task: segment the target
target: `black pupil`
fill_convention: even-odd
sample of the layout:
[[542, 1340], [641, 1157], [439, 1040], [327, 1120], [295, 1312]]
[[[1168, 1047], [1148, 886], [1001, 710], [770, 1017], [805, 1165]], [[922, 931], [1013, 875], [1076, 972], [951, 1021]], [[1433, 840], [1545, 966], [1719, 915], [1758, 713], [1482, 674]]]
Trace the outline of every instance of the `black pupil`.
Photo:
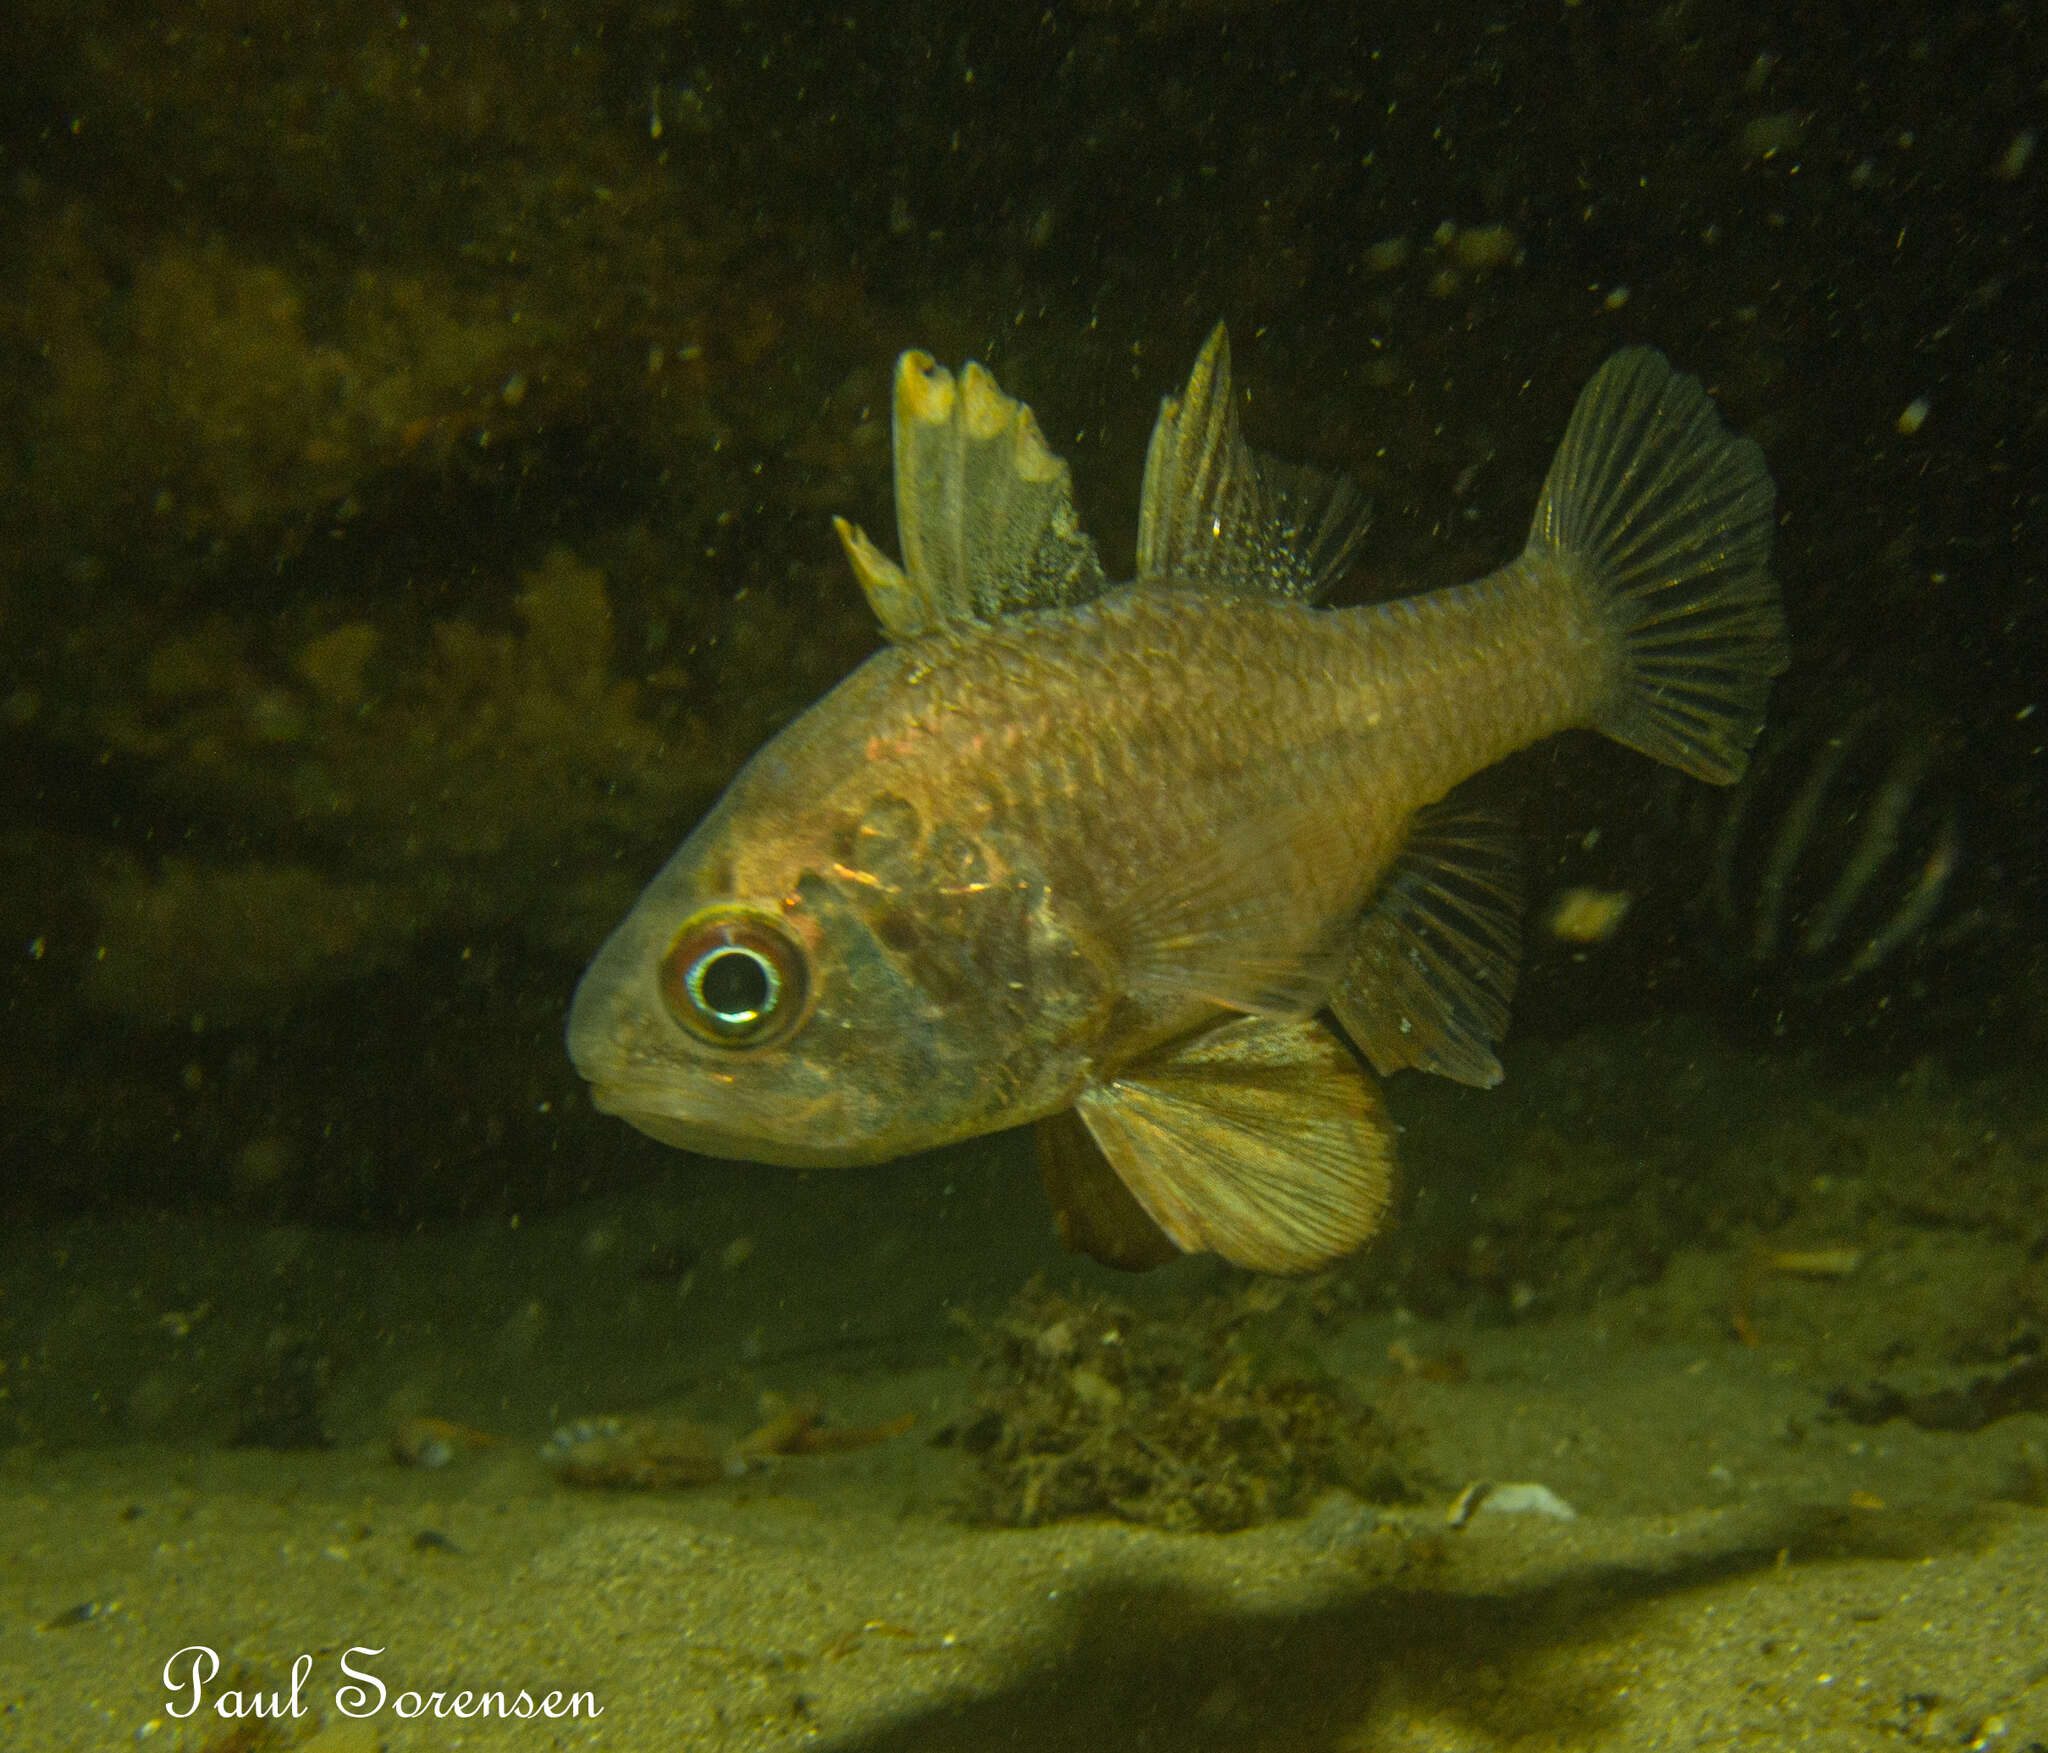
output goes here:
[[773, 988], [770, 971], [759, 954], [736, 948], [723, 948], [709, 955], [701, 964], [695, 986], [700, 1000], [709, 1011], [728, 1022], [755, 1018], [768, 1006]]

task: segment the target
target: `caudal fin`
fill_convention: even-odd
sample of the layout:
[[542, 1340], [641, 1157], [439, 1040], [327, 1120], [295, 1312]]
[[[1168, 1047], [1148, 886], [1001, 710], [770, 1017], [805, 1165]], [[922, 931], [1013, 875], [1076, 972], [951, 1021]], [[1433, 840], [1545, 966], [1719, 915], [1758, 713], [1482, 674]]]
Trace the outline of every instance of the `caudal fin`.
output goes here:
[[1761, 726], [1771, 679], [1787, 667], [1789, 655], [1779, 593], [1769, 570], [1775, 490], [1759, 445], [1727, 431], [1698, 379], [1676, 373], [1658, 351], [1633, 347], [1609, 358], [1582, 392], [1549, 473], [1532, 526], [1527, 558], [1533, 565], [1561, 568], [1587, 591], [1619, 643], [1615, 682], [1592, 719], [1598, 729], [1625, 744], [1714, 784], [1739, 779]]

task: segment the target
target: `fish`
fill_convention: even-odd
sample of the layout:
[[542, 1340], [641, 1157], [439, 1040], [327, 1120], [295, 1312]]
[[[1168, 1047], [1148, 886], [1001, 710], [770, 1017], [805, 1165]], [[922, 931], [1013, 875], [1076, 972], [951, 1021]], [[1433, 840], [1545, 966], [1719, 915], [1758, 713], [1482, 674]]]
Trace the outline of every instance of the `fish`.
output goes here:
[[1518, 864], [1504, 824], [1452, 795], [1464, 779], [1553, 732], [1586, 725], [1708, 782], [1738, 779], [1789, 649], [1770, 558], [1776, 490], [1759, 445], [1728, 430], [1701, 384], [1640, 346], [1609, 357], [1582, 392], [1547, 476], [1523, 553], [1475, 583], [1357, 607], [1318, 607], [1361, 549], [1370, 511], [1354, 484], [1255, 452], [1242, 436], [1226, 329], [1217, 325], [1180, 394], [1163, 400], [1145, 461], [1133, 580], [1113, 583], [1073, 509], [1070, 474], [1026, 408], [974, 362], [956, 374], [916, 350], [899, 359], [891, 420], [899, 561], [842, 518], [835, 527], [888, 643], [760, 749], [654, 878], [587, 968], [571, 1004], [567, 1048], [597, 1107], [672, 1145], [719, 1157], [795, 1166], [861, 1165], [1030, 1124], [1059, 1232], [1071, 1247], [1132, 1270], [1202, 1251], [1259, 1273], [1307, 1273], [1355, 1251], [1381, 1227], [1391, 1194], [1396, 1138], [1377, 1080], [1409, 1067], [1494, 1085], [1521, 944]]

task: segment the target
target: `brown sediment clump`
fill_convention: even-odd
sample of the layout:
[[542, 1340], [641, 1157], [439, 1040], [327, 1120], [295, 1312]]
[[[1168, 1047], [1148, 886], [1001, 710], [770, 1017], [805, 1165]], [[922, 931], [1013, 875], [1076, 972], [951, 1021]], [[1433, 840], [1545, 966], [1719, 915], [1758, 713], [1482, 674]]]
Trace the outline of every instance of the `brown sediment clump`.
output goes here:
[[1102, 1516], [1184, 1530], [1233, 1530], [1303, 1511], [1321, 1490], [1338, 1484], [1379, 1499], [1406, 1495], [1395, 1432], [1344, 1384], [1321, 1372], [1264, 1321], [1275, 1305], [1259, 1285], [1240, 1295], [1196, 1299], [1173, 1316], [1145, 1315], [1105, 1297], [1054, 1293], [1035, 1280], [983, 1336], [981, 1411], [957, 1428], [953, 1437], [978, 1460], [968, 1508], [974, 1519], [1023, 1527], [1082, 1516]]

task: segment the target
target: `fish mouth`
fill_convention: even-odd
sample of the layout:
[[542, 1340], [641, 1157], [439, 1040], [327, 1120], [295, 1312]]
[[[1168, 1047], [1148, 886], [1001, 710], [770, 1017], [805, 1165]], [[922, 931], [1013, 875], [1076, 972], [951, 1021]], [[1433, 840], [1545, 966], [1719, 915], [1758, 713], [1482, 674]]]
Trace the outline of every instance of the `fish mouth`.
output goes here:
[[664, 1097], [626, 1084], [593, 1082], [589, 1087], [593, 1106], [664, 1144], [712, 1158], [801, 1168], [843, 1166], [887, 1160], [870, 1152], [831, 1143], [797, 1142], [757, 1131], [746, 1131], [673, 1112], [671, 1091]]

